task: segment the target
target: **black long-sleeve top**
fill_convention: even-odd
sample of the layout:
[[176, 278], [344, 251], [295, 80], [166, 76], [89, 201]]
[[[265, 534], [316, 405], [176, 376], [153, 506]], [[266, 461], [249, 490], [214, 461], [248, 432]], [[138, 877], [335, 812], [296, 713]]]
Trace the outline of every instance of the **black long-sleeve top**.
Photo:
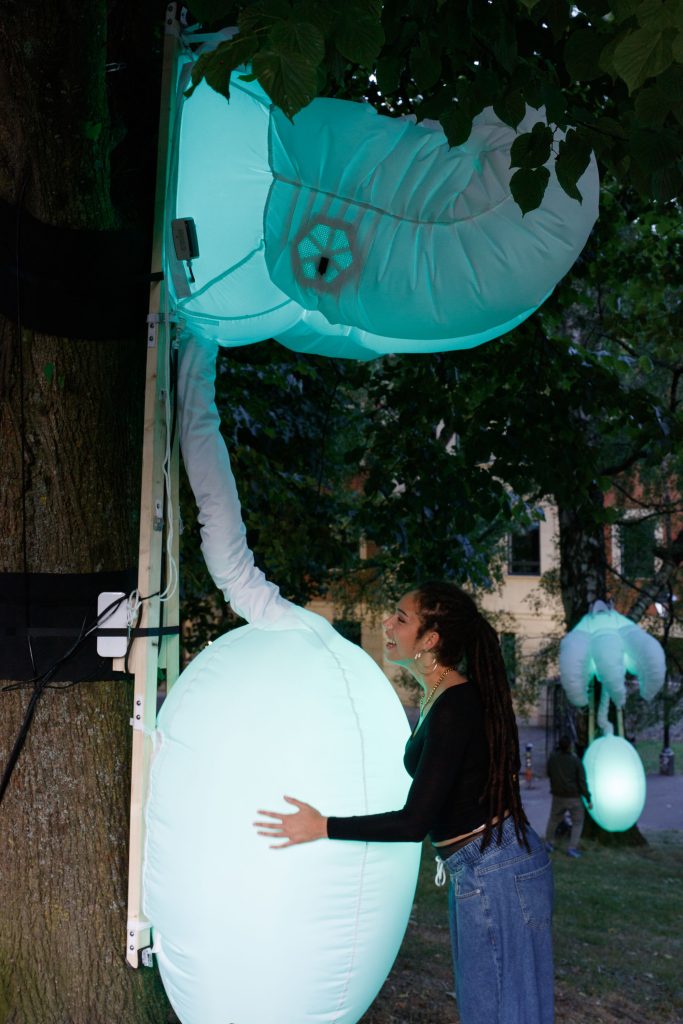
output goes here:
[[409, 737], [404, 754], [404, 766], [413, 779], [404, 807], [400, 810], [359, 816], [328, 817], [328, 838], [335, 839], [390, 842], [408, 841], [421, 842], [428, 833], [434, 843], [467, 834], [485, 823], [487, 816], [485, 805], [481, 800], [488, 779], [488, 749], [482, 704], [477, 685], [469, 681], [449, 688], [440, 695], [418, 729]]

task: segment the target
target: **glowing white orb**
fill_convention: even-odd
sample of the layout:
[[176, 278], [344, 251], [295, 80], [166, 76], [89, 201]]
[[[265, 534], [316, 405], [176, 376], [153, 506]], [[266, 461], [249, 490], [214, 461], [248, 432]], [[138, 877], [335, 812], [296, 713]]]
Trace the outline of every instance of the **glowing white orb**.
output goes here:
[[192, 662], [170, 693], [159, 716], [158, 747], [151, 769], [144, 876], [144, 910], [153, 925], [159, 965], [166, 991], [183, 1024], [355, 1024], [381, 987], [398, 951], [412, 906], [421, 844], [318, 841], [274, 851], [253, 827], [258, 808], [293, 811], [284, 794], [309, 802], [325, 814], [360, 814], [402, 808], [410, 781], [401, 762], [409, 728], [402, 708], [386, 677], [361, 649], [345, 640], [322, 618], [294, 608], [266, 629], [247, 625], [218, 639]]
[[646, 796], [646, 780], [642, 761], [633, 746], [623, 738], [611, 735], [600, 737], [592, 742], [584, 754], [583, 761], [593, 806], [589, 813], [602, 828], [611, 832], [625, 831], [636, 823], [644, 807]]

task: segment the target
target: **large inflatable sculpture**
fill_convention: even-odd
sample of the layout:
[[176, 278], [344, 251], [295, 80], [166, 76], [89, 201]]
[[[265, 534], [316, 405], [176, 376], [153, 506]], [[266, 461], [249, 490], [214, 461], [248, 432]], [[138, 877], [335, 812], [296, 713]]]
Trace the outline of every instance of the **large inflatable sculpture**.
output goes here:
[[[180, 315], [196, 334], [233, 346], [273, 337], [294, 350], [366, 359], [384, 353], [440, 351], [475, 346], [511, 330], [536, 310], [576, 260], [597, 217], [599, 181], [594, 157], [578, 184], [584, 199], [581, 205], [563, 191], [549, 162], [550, 181], [541, 206], [523, 217], [510, 192], [510, 150], [517, 133], [486, 108], [475, 120], [469, 140], [451, 149], [439, 123], [381, 116], [369, 105], [322, 98], [315, 100], [289, 121], [255, 82], [244, 82], [244, 70], [232, 74], [229, 103], [203, 82], [180, 106], [177, 125], [178, 165], [167, 202], [167, 219], [193, 218], [200, 254], [190, 269], [176, 257], [169, 225], [167, 256]], [[516, 132], [527, 131], [545, 116], [530, 107]]]
[[203, 552], [215, 581], [249, 624], [220, 638], [197, 656], [172, 689], [159, 715], [147, 808], [147, 839], [144, 872], [144, 910], [154, 927], [154, 946], [166, 991], [183, 1024], [319, 1024], [355, 1024], [380, 989], [398, 951], [412, 905], [420, 853], [420, 844], [315, 843], [273, 851], [251, 826], [258, 806], [283, 806], [284, 794], [295, 793], [331, 814], [371, 813], [403, 806], [410, 781], [401, 763], [409, 728], [402, 708], [385, 675], [360, 648], [341, 637], [325, 620], [284, 600], [255, 566], [245, 538], [235, 486], [213, 399], [216, 344], [189, 342], [183, 346], [180, 371], [181, 441], [188, 474], [199, 503]]
[[597, 600], [589, 613], [562, 639], [560, 647], [560, 671], [561, 681], [570, 702], [576, 706], [586, 706], [589, 702], [591, 681], [596, 678], [602, 685], [597, 721], [603, 734], [591, 743], [583, 758], [592, 799], [591, 815], [606, 831], [624, 831], [637, 822], [645, 803], [646, 783], [643, 765], [633, 746], [622, 737], [614, 735], [614, 729], [608, 717], [610, 699], [618, 709], [623, 708], [626, 698], [625, 673], [637, 678], [641, 695], [648, 701], [654, 697], [664, 683], [666, 669], [664, 652], [657, 640], [629, 619], [610, 608], [603, 602]]
[[[184, 1024], [355, 1024], [375, 997], [399, 949], [412, 903], [420, 852], [419, 844], [323, 842], [273, 852], [251, 827], [257, 807], [276, 807], [292, 791], [327, 814], [362, 814], [402, 807], [409, 783], [401, 761], [408, 730], [405, 715], [388, 681], [371, 659], [322, 619], [286, 601], [253, 565], [213, 395], [217, 345], [241, 345], [273, 338], [298, 351], [366, 359], [385, 353], [440, 351], [477, 345], [516, 327], [539, 306], [578, 257], [597, 215], [598, 178], [594, 159], [579, 182], [581, 206], [562, 191], [553, 172], [541, 208], [523, 217], [510, 195], [510, 149], [516, 135], [487, 109], [476, 120], [469, 141], [451, 150], [440, 126], [380, 116], [368, 105], [319, 98], [288, 122], [259, 86], [233, 73], [230, 103], [203, 84], [185, 99], [190, 63], [177, 74], [178, 106], [166, 204], [165, 275], [170, 304], [186, 328], [179, 375], [181, 444], [202, 527], [202, 549], [214, 581], [249, 624], [217, 640], [196, 658], [171, 690], [159, 717], [149, 787], [143, 902], [166, 991]], [[544, 114], [530, 109], [517, 131], [529, 130]], [[185, 243], [178, 243], [178, 225], [188, 227]]]

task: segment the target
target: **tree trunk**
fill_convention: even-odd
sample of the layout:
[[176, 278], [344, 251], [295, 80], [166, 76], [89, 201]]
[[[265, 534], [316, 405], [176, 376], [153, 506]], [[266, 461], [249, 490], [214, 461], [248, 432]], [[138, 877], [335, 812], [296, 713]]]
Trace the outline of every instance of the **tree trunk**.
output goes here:
[[[160, 1024], [168, 1007], [155, 970], [130, 970], [125, 964], [127, 831], [128, 826], [131, 683], [118, 682], [76, 684], [64, 690], [48, 689], [43, 696], [0, 811], [0, 1024]], [[0, 446], [4, 469], [0, 500], [0, 572], [86, 573], [119, 570], [136, 564], [145, 344], [144, 319], [137, 338], [111, 341], [75, 341], [38, 333], [0, 318]], [[5, 4], [0, 22], [0, 197], [48, 224], [76, 228], [113, 228], [117, 220], [109, 195], [109, 126], [105, 89], [107, 5], [101, 0]], [[30, 689], [0, 692], [0, 769], [4, 767], [27, 706]]]
[[560, 504], [558, 508], [560, 560], [560, 585], [567, 629], [571, 630], [588, 611], [594, 601], [606, 599], [606, 563], [604, 527], [595, 522], [595, 509], [603, 506], [603, 495], [597, 485], [593, 485], [589, 497], [592, 507], [580, 502], [575, 505]]

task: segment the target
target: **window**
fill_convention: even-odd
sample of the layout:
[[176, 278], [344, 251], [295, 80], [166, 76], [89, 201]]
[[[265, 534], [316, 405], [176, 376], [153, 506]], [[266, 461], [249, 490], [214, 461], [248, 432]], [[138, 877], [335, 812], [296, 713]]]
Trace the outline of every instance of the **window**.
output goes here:
[[510, 575], [533, 575], [537, 576], [541, 575], [540, 560], [540, 524], [536, 523], [523, 533], [511, 535], [509, 539], [509, 548], [508, 571]]
[[517, 668], [517, 639], [515, 633], [507, 633], [505, 632], [500, 634], [500, 640], [501, 650], [508, 678], [509, 685], [513, 688], [516, 682]]
[[620, 529], [622, 574], [630, 580], [649, 578], [655, 573], [655, 557], [654, 552], [656, 524], [656, 519], [652, 517], [644, 520], [635, 519], [622, 525]]

